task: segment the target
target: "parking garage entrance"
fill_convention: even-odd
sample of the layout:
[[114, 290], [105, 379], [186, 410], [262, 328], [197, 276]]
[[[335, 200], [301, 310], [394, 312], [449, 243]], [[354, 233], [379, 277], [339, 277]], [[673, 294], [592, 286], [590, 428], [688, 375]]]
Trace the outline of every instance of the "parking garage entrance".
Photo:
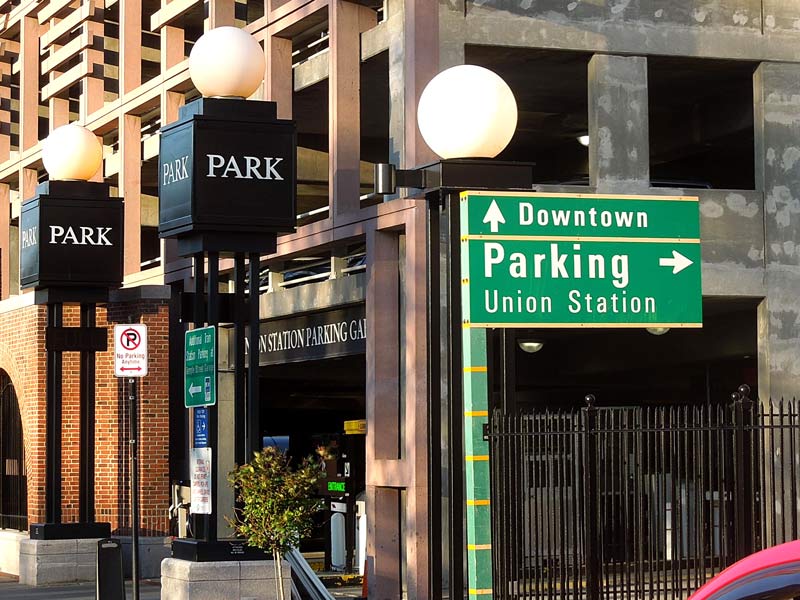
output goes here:
[[705, 301], [703, 330], [497, 331], [490, 339], [495, 368], [490, 367], [495, 400], [488, 435], [490, 450], [495, 598], [616, 598], [683, 598], [714, 574], [753, 551], [797, 537], [799, 523], [796, 455], [800, 452], [800, 415], [794, 402], [757, 400], [756, 305], [743, 301], [720, 303]]
[[262, 446], [275, 445], [286, 451], [296, 464], [310, 455], [317, 462], [323, 474], [317, 492], [325, 501], [325, 510], [320, 514], [314, 535], [300, 547], [314, 569], [345, 573], [360, 573], [364, 563], [366, 536], [365, 380], [366, 374], [365, 357], [366, 337], [364, 303], [356, 305], [261, 323], [260, 359], [261, 420], [260, 427]]

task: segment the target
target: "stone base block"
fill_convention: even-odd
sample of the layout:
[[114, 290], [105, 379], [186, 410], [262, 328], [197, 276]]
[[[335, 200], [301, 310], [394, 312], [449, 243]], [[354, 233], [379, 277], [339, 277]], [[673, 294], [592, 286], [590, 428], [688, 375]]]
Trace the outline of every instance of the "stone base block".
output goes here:
[[26, 533], [14, 530], [0, 530], [0, 572], [15, 575], [19, 575], [20, 571], [20, 545], [22, 540], [28, 539], [28, 534]]
[[[167, 558], [161, 562], [161, 600], [244, 600], [278, 600], [274, 561], [250, 561], [194, 562], [171, 558]], [[282, 561], [282, 584], [285, 598], [291, 598], [291, 575], [290, 566], [287, 561]]]
[[33, 586], [66, 583], [94, 581], [96, 576], [97, 539], [47, 540], [23, 539], [20, 544], [19, 569], [20, 583]]
[[[163, 537], [139, 537], [139, 571], [141, 579], [154, 579], [160, 577], [162, 560], [170, 556], [171, 552], [171, 538]], [[124, 574], [125, 578], [132, 578], [132, 538], [128, 536], [115, 536], [122, 544], [122, 555]]]

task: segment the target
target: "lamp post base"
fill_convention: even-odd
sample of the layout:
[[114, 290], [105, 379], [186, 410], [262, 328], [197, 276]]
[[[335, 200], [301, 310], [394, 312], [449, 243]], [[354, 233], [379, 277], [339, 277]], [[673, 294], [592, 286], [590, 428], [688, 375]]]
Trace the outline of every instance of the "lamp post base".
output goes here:
[[54, 540], [87, 539], [109, 538], [111, 535], [111, 528], [110, 523], [36, 523], [30, 525], [30, 539], [39, 540]]
[[172, 544], [172, 554], [173, 558], [194, 562], [239, 561], [262, 560], [268, 560], [272, 557], [262, 550], [249, 546], [242, 540], [223, 540], [211, 542], [192, 539], [175, 539]]

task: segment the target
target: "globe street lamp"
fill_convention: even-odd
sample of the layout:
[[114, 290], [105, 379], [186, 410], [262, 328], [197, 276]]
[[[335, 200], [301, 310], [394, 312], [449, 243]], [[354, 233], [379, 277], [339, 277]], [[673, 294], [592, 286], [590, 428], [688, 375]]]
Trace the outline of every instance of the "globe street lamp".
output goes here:
[[[261, 254], [276, 252], [277, 234], [296, 230], [296, 130], [293, 121], [278, 119], [275, 102], [246, 100], [261, 84], [266, 66], [262, 46], [243, 30], [235, 27], [221, 27], [205, 33], [195, 44], [189, 59], [190, 76], [203, 97], [182, 107], [177, 121], [161, 128], [159, 160], [159, 236], [176, 239], [178, 254], [194, 258], [195, 283], [190, 314], [184, 315], [184, 322], [192, 322], [215, 347], [216, 327], [221, 321], [234, 323], [234, 407], [236, 463], [242, 464], [258, 447], [259, 409], [258, 361], [259, 311], [259, 271]], [[202, 503], [192, 500], [192, 512], [198, 514], [204, 543], [194, 540], [176, 540], [173, 545], [173, 557], [191, 560], [224, 560], [231, 557], [231, 544], [217, 544], [216, 489], [219, 480], [217, 469], [216, 347], [212, 352], [213, 364], [195, 364], [186, 348], [174, 346], [170, 351], [184, 356], [184, 403], [198, 425], [201, 417], [209, 436], [196, 436], [190, 449], [195, 463], [209, 459], [211, 483]], [[224, 314], [219, 286], [219, 259], [226, 254], [234, 258], [234, 287], [229, 310]], [[245, 394], [245, 336], [248, 329], [249, 352]], [[203, 289], [206, 255], [208, 259], [208, 293]], [[199, 342], [199, 335], [189, 331], [185, 344]], [[248, 261], [249, 286], [245, 294], [245, 256]]]
[[[421, 94], [418, 110], [418, 127], [425, 141], [442, 160], [410, 169], [398, 169], [392, 164], [375, 164], [375, 194], [394, 194], [398, 187], [421, 189], [428, 204], [428, 230], [427, 261], [431, 275], [428, 281], [429, 296], [428, 339], [430, 381], [446, 383], [449, 410], [443, 415], [441, 385], [429, 385], [428, 414], [429, 481], [430, 536], [433, 541], [442, 535], [441, 511], [434, 509], [440, 503], [442, 419], [448, 420], [448, 439], [453, 440], [449, 455], [451, 523], [464, 523], [463, 476], [475, 463], [465, 462], [461, 450], [462, 440], [483, 440], [485, 421], [480, 418], [465, 418], [462, 405], [464, 382], [457, 374], [464, 372], [465, 344], [474, 347], [487, 344], [483, 339], [475, 341], [465, 336], [461, 313], [461, 282], [459, 276], [441, 277], [439, 273], [457, 273], [461, 259], [459, 193], [465, 190], [531, 191], [533, 184], [533, 164], [493, 160], [512, 139], [517, 122], [517, 107], [512, 90], [498, 75], [482, 67], [463, 64], [444, 71], [432, 79]], [[463, 589], [464, 580], [462, 548], [478, 546], [471, 529], [465, 532], [457, 527], [451, 529], [450, 589]], [[501, 328], [501, 361], [512, 366], [516, 343]], [[441, 582], [441, 548], [435, 544], [431, 545], [432, 581]], [[476, 569], [470, 567], [470, 588], [486, 586], [473, 585]], [[504, 377], [511, 379], [513, 369], [503, 369]], [[445, 342], [440, 339], [440, 331], [448, 331]], [[473, 564], [474, 552], [470, 549], [469, 565]], [[488, 516], [481, 524], [488, 529]]]
[[[94, 523], [94, 407], [95, 352], [107, 350], [106, 328], [96, 328], [96, 303], [107, 301], [109, 289], [121, 287], [123, 277], [123, 206], [121, 198], [110, 198], [108, 183], [89, 181], [102, 166], [102, 148], [96, 136], [90, 131], [74, 123], [55, 129], [43, 143], [42, 158], [50, 179], [38, 185], [35, 195], [23, 203], [20, 219], [20, 279], [22, 289], [33, 289], [35, 304], [47, 304], [48, 322], [46, 333], [46, 456], [45, 523], [31, 524], [30, 539], [107, 538], [110, 534], [110, 523]], [[79, 523], [62, 523], [61, 505], [62, 371], [62, 355], [64, 351], [80, 351], [80, 424]], [[63, 327], [63, 304], [80, 304], [80, 327]]]

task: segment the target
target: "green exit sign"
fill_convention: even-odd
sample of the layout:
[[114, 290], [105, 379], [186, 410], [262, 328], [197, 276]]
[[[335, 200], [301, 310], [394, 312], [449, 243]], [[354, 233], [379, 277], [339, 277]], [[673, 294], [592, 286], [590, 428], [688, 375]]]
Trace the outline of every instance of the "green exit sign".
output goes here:
[[327, 490], [330, 492], [345, 492], [345, 482], [341, 482], [329, 481], [327, 484]]
[[474, 327], [698, 327], [702, 326], [701, 261], [698, 200], [692, 197], [571, 195], [495, 192], [463, 192], [461, 199], [462, 298], [465, 324]]

